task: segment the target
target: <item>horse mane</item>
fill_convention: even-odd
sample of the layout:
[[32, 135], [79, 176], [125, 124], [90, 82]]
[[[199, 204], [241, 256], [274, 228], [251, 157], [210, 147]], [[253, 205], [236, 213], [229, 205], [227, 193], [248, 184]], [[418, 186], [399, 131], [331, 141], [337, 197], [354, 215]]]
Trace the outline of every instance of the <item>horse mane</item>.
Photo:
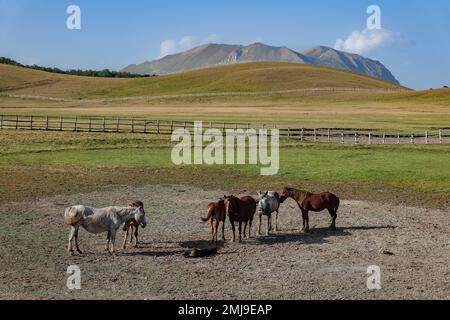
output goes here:
[[135, 199], [131, 198], [133, 199], [128, 199], [127, 202], [129, 206], [133, 206], [142, 207], [143, 209], [144, 205], [143, 202], [139, 200]]

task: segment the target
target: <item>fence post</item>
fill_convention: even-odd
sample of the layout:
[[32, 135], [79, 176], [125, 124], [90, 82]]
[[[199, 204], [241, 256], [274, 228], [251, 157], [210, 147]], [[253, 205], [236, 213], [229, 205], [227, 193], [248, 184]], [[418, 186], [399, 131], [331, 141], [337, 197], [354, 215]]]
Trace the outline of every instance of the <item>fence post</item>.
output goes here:
[[46, 118], [45, 130], [49, 130], [49, 118], [47, 115]]
[[383, 132], [382, 140], [382, 144], [386, 144], [386, 134], [387, 133]]
[[30, 118], [30, 130], [33, 130], [33, 115], [31, 115]]
[[354, 143], [355, 145], [358, 144], [358, 132], [355, 131], [355, 136]]
[[368, 137], [369, 141], [369, 145], [373, 144], [372, 143], [372, 134], [370, 131]]
[[247, 130], [250, 130], [250, 123], [247, 123]]
[[78, 117], [75, 117], [74, 128], [75, 133], [77, 131], [77, 127]]
[[131, 119], [131, 132], [134, 133], [134, 119]]
[[144, 134], [148, 133], [147, 132], [147, 120], [144, 120]]
[[439, 129], [439, 143], [442, 144], [442, 129]]
[[341, 143], [344, 144], [345, 143], [344, 138], [345, 140], [344, 136], [344, 132], [342, 129], [341, 134]]
[[331, 131], [328, 127], [327, 132], [327, 142], [330, 143], [331, 141], [331, 132], [329, 131]]
[[301, 135], [300, 140], [303, 141], [304, 139], [304, 128], [302, 128], [301, 131]]
[[92, 126], [92, 119], [93, 118], [89, 117], [89, 121], [88, 132], [91, 132]]
[[428, 136], [428, 130], [426, 130], [425, 133], [425, 144], [428, 144], [429, 141]]
[[290, 128], [288, 128], [288, 138], [289, 140], [291, 135], [290, 132]]
[[171, 135], [173, 132], [173, 123], [174, 123], [172, 119], [171, 121], [171, 125], [170, 129], [171, 133], [170, 131]]
[[117, 118], [116, 128], [116, 132], [119, 132], [120, 128], [120, 118]]
[[318, 129], [314, 128], [313, 135], [313, 141], [316, 142], [317, 142], [317, 130]]
[[0, 129], [3, 129], [3, 114], [1, 114], [0, 117]]
[[156, 131], [159, 135], [159, 120], [156, 120]]
[[103, 132], [106, 132], [106, 120], [104, 116], [103, 118], [103, 123], [102, 128], [103, 126]]
[[411, 144], [415, 144], [415, 139], [414, 132], [412, 132], [411, 137]]
[[15, 129], [17, 130], [18, 129], [19, 117], [20, 116], [16, 115], [16, 124]]
[[398, 133], [397, 136], [397, 144], [400, 144], [400, 133]]

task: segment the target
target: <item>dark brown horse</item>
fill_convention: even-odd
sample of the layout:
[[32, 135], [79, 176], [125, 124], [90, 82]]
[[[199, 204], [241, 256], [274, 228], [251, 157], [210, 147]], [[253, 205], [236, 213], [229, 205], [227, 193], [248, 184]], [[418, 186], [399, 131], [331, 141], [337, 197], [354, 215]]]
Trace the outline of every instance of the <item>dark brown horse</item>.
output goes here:
[[222, 238], [225, 242], [225, 237], [224, 232], [226, 216], [225, 204], [223, 198], [217, 202], [212, 202], [208, 204], [207, 211], [207, 215], [204, 219], [202, 216], [202, 221], [205, 222], [209, 221], [210, 222], [212, 237], [212, 241], [214, 244], [214, 240], [217, 244], [217, 238], [218, 228], [221, 221], [222, 223]]
[[247, 224], [249, 227], [248, 239], [251, 237], [251, 229], [252, 223], [256, 210], [257, 204], [254, 198], [249, 196], [245, 196], [238, 198], [232, 195], [230, 196], [224, 196], [224, 201], [226, 209], [226, 213], [228, 214], [230, 222], [232, 226], [233, 234], [233, 243], [235, 240], [235, 222], [239, 222], [239, 242], [243, 241], [242, 240], [242, 222], [244, 222], [244, 237], [246, 237], [246, 232]]
[[339, 206], [340, 202], [339, 198], [335, 195], [331, 193], [327, 192], [325, 193], [315, 194], [305, 191], [292, 188], [285, 187], [280, 198], [280, 202], [283, 203], [287, 198], [291, 198], [296, 201], [302, 213], [303, 225], [303, 230], [307, 232], [309, 229], [309, 211], [320, 212], [326, 209], [328, 210], [332, 220], [330, 227], [333, 231], [336, 227], [335, 222], [336, 224], [337, 213]]

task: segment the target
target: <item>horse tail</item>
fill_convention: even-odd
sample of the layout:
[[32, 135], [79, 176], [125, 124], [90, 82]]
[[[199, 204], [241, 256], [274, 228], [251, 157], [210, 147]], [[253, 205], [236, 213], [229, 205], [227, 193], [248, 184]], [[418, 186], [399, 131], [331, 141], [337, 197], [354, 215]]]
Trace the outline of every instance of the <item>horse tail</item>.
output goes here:
[[204, 219], [203, 217], [201, 218], [203, 222], [206, 222], [210, 220], [214, 212], [215, 208], [215, 207], [211, 205], [212, 206], [208, 206], [207, 213], [207, 215]]
[[81, 208], [76, 206], [72, 206], [65, 209], [64, 219], [66, 224], [72, 226], [80, 222], [83, 218], [83, 210], [81, 210]]
[[339, 197], [336, 196], [336, 203], [335, 208], [335, 212], [336, 214], [340, 205], [340, 201]]

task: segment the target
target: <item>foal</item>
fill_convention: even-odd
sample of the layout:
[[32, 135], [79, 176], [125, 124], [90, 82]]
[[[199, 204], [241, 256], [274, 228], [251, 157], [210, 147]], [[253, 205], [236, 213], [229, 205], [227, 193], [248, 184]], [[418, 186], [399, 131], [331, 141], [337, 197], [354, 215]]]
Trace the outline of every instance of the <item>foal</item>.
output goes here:
[[212, 237], [212, 243], [218, 242], [217, 238], [218, 228], [222, 221], [222, 238], [225, 242], [225, 237], [224, 233], [226, 216], [224, 200], [222, 199], [217, 202], [217, 203], [213, 202], [209, 203], [207, 209], [207, 214], [206, 219], [202, 217], [202, 221], [205, 222], [209, 221], [210, 222]]
[[336, 222], [338, 207], [339, 209], [340, 200], [337, 196], [329, 192], [317, 194], [313, 194], [309, 192], [292, 188], [284, 187], [280, 201], [282, 204], [287, 198], [291, 198], [296, 201], [302, 213], [303, 225], [303, 230], [307, 232], [309, 231], [309, 211], [318, 212], [322, 211], [326, 209], [328, 210], [332, 220], [330, 227], [333, 231], [336, 227]]
[[[138, 246], [138, 233], [139, 223], [133, 218], [125, 222], [123, 229], [123, 231], [127, 231], [126, 232], [123, 243], [123, 249], [126, 249], [126, 245], [128, 237], [129, 233], [130, 235], [130, 244], [132, 244], [133, 242], [133, 235], [134, 233], [134, 247], [137, 248]], [[144, 210], [144, 206], [143, 202], [140, 201], [135, 199], [128, 199], [127, 204], [132, 207], [142, 208], [142, 210]]]

